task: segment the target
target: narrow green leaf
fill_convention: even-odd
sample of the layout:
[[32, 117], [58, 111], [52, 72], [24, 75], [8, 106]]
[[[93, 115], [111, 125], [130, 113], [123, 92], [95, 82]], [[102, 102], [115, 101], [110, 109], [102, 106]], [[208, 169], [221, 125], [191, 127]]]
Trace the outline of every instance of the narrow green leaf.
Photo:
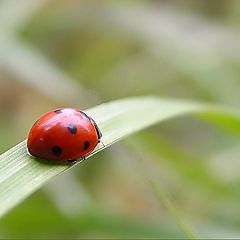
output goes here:
[[174, 220], [175, 218], [175, 220], [178, 225], [183, 231], [189, 239], [197, 239], [197, 237], [196, 236], [184, 221], [180, 214], [179, 214], [177, 209], [173, 206], [166, 193], [162, 187], [156, 185], [153, 180], [147, 179], [149, 184], [158, 198], [171, 215]]
[[[168, 100], [151, 97], [144, 97], [140, 98], [134, 98], [115, 101], [98, 106], [88, 110], [86, 112], [95, 119], [103, 133], [103, 139], [104, 147], [100, 144], [89, 157], [107, 147], [120, 139], [158, 122], [181, 115], [189, 113], [210, 113], [215, 112], [221, 115], [232, 115], [235, 121], [240, 123], [240, 116], [238, 112], [228, 112], [216, 107], [205, 104], [190, 102], [175, 100]], [[27, 152], [26, 141], [24, 141], [1, 155], [0, 160], [0, 216], [2, 216], [53, 177], [79, 164], [73, 166], [69, 165], [47, 163], [39, 159], [31, 157]], [[219, 119], [215, 118], [216, 122]]]
[[137, 135], [137, 136], [130, 140], [130, 144], [134, 143], [139, 145], [142, 149], [146, 150], [149, 155], [156, 156], [161, 156], [161, 160], [158, 164], [164, 161], [169, 165], [178, 171], [178, 172], [185, 181], [195, 185], [209, 191], [209, 193], [214, 193], [214, 196], [217, 197], [224, 195], [229, 195], [233, 194], [229, 187], [213, 175], [211, 173], [203, 160], [197, 156], [193, 156], [184, 152], [173, 144], [169, 142], [165, 139], [161, 137], [156, 134], [148, 132], [142, 133]]

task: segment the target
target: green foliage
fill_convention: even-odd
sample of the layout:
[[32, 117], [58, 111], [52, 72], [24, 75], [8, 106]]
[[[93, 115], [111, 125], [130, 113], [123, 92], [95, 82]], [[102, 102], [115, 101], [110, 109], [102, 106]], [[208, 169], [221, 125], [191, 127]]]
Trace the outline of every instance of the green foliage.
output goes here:
[[[103, 104], [87, 111], [98, 123], [103, 133], [103, 142], [106, 147], [128, 135], [153, 124], [161, 120], [188, 112], [200, 109], [203, 107], [197, 104], [166, 101], [155, 98], [137, 98], [117, 101], [110, 103]], [[1, 170], [0, 174], [1, 178], [0, 193], [1, 206], [0, 207], [0, 215], [2, 215], [19, 202], [51, 178], [56, 175], [69, 169], [71, 165], [56, 165], [49, 163], [43, 162], [39, 159], [35, 159], [27, 153], [26, 145], [26, 141], [22, 142], [5, 153], [1, 155], [0, 161], [1, 165]], [[100, 147], [93, 152], [96, 153], [105, 147]]]
[[[0, 215], [4, 214], [0, 226], [0, 237], [7, 238], [69, 238], [135, 238], [146, 237], [179, 238], [190, 236], [191, 228], [197, 236], [209, 238], [239, 238], [240, 191], [239, 184], [239, 135], [240, 129], [238, 109], [240, 101], [239, 40], [239, 0], [226, 0], [118, 1], [21, 0], [18, 7], [15, 0], [2, 0], [0, 4], [0, 48], [1, 52], [0, 67], [0, 149], [1, 153], [25, 139], [32, 123], [42, 114], [57, 107], [70, 106], [88, 110], [103, 129], [105, 146], [116, 143], [104, 151], [100, 144], [93, 157], [79, 167], [49, 163], [30, 157], [26, 151], [25, 141], [0, 156]], [[157, 98], [131, 98], [135, 96], [149, 96], [154, 94]], [[157, 122], [161, 123], [139, 132]], [[154, 187], [149, 186], [148, 181], [153, 183]], [[98, 105], [104, 102], [109, 104]]]
[[[155, 98], [144, 98], [138, 98], [126, 99], [103, 104], [87, 111], [98, 123], [103, 132], [103, 142], [105, 147], [102, 146], [96, 149], [91, 155], [95, 154], [110, 145], [129, 135], [158, 122], [185, 114], [194, 113], [204, 113], [208, 116], [215, 112], [215, 121], [221, 123], [222, 117], [228, 117], [234, 120], [234, 123], [240, 122], [239, 112], [227, 111], [214, 106], [191, 102], [167, 100]], [[30, 156], [27, 152], [26, 145], [26, 140], [19, 144], [0, 156], [1, 169], [0, 174], [1, 178], [0, 187], [0, 199], [1, 203], [0, 210], [1, 215], [5, 214], [12, 208], [53, 177], [67, 170], [73, 166], [48, 162]], [[201, 176], [205, 174], [204, 167], [197, 166], [197, 171], [191, 168], [182, 168], [178, 166], [179, 170], [184, 172], [187, 177], [190, 173], [190, 178], [197, 181], [201, 180]], [[167, 209], [176, 217], [177, 214], [166, 198], [165, 194], [157, 190], [158, 195]], [[217, 190], [223, 188], [218, 183], [205, 175], [206, 185], [214, 188]], [[162, 145], [162, 153], [171, 154], [171, 157], [186, 159], [176, 152], [167, 150], [169, 147]], [[193, 236], [181, 221], [181, 217], [177, 217], [177, 221], [190, 238]], [[149, 145], [156, 146], [152, 140]], [[157, 188], [151, 181], [151, 185]]]

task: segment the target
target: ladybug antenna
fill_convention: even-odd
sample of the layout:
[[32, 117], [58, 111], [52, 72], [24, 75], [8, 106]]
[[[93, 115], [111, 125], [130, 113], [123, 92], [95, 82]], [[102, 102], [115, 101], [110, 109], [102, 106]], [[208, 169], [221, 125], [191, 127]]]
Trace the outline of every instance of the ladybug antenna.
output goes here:
[[101, 139], [99, 141], [103, 146], [104, 148], [106, 146]]

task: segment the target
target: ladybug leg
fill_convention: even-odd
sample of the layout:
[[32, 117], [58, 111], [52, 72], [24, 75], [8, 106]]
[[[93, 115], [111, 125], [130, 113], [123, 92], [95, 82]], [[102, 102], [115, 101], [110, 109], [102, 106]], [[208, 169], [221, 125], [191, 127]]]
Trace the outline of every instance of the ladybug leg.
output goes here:
[[85, 161], [87, 159], [85, 158], [87, 157], [83, 156], [80, 161], [81, 162]]
[[68, 162], [73, 164], [77, 163], [77, 160], [75, 159], [71, 159], [73, 160], [67, 160]]
[[100, 143], [100, 141], [103, 146], [104, 148], [105, 146], [105, 144], [103, 143], [104, 142], [99, 139], [99, 143]]

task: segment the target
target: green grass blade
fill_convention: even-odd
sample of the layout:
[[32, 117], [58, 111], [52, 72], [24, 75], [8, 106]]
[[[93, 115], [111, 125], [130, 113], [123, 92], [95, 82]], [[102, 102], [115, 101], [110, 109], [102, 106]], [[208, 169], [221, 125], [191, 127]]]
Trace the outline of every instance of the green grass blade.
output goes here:
[[190, 182], [199, 188], [202, 188], [212, 194], [217, 198], [225, 195], [230, 196], [234, 194], [232, 192], [226, 184], [222, 182], [211, 173], [205, 163], [201, 157], [196, 156], [186, 153], [173, 144], [168, 141], [162, 137], [154, 133], [148, 131], [139, 134], [135, 137], [131, 138], [130, 142], [131, 146], [134, 143], [137, 147], [136, 151], [138, 150], [138, 146], [145, 150], [149, 156], [154, 158], [161, 156], [161, 161], [157, 160], [158, 164], [162, 165], [162, 161], [164, 161], [171, 167], [172, 167], [178, 171], [183, 179], [187, 182]]
[[[105, 147], [99, 145], [89, 157], [108, 146], [121, 139], [131, 134], [158, 122], [181, 115], [189, 113], [203, 113], [219, 112], [220, 115], [232, 115], [235, 121], [238, 121], [240, 127], [240, 120], [239, 113], [228, 113], [216, 107], [198, 103], [175, 100], [168, 100], [151, 97], [143, 97], [141, 98], [134, 98], [115, 101], [98, 106], [88, 110], [86, 112], [95, 119], [103, 133], [103, 140]], [[0, 156], [0, 216], [2, 216], [36, 190], [50, 179], [55, 176], [74, 166], [51, 164], [47, 164], [40, 160], [32, 157], [27, 153], [26, 145], [26, 141], [23, 142], [12, 148]], [[214, 121], [218, 121], [217, 117]]]
[[148, 182], [151, 187], [156, 195], [163, 205], [171, 215], [172, 217], [178, 225], [186, 235], [189, 239], [197, 239], [196, 235], [193, 232], [184, 221], [182, 216], [178, 213], [178, 211], [173, 205], [169, 199], [166, 193], [162, 187], [156, 185], [155, 182], [149, 179], [147, 179]]

